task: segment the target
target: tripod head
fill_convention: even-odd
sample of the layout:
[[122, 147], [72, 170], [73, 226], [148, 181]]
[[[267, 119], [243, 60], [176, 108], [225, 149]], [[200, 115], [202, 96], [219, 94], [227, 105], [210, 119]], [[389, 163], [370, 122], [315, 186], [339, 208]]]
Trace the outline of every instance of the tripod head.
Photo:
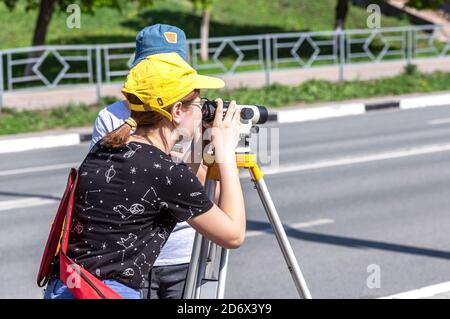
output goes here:
[[[241, 108], [240, 121], [241, 122], [240, 129], [240, 139], [235, 153], [250, 153], [250, 140], [251, 134], [257, 134], [259, 131], [257, 124], [263, 124], [267, 122], [268, 118], [268, 111], [266, 107], [258, 105], [236, 105]], [[212, 123], [214, 119], [217, 106], [217, 103], [206, 98], [202, 98], [202, 120], [207, 123]], [[223, 113], [225, 114], [231, 101], [223, 101]]]

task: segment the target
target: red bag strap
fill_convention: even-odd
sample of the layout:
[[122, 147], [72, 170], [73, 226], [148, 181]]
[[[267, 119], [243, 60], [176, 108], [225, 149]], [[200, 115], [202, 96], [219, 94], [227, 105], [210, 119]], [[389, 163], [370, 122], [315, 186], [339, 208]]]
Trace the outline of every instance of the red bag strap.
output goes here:
[[[78, 265], [79, 267], [79, 274], [82, 286], [79, 289], [71, 290], [74, 295], [78, 298], [94, 298], [98, 297], [102, 299], [106, 298], [111, 299], [123, 299], [120, 295], [91, 274], [85, 269]], [[60, 272], [61, 280], [67, 276], [67, 266], [70, 264], [76, 264], [72, 259], [67, 256], [67, 250], [68, 246], [71, 222], [74, 205], [75, 194], [78, 183], [78, 174], [76, 174], [75, 179], [71, 187], [70, 194], [68, 199], [62, 238], [61, 240], [60, 257]]]
[[71, 187], [69, 198], [67, 204], [67, 206], [65, 218], [65, 222], [63, 230], [63, 236], [61, 242], [61, 251], [65, 253], [66, 255], [68, 245], [68, 241], [70, 232], [70, 228], [71, 222], [74, 203], [74, 197], [78, 182], [78, 172], [75, 177], [75, 179]]
[[57, 255], [64, 227], [64, 221], [71, 192], [77, 177], [77, 169], [72, 168], [68, 177], [67, 184], [52, 224], [43, 254], [37, 278], [37, 283], [39, 287], [43, 287], [48, 282], [52, 275], [54, 258]]

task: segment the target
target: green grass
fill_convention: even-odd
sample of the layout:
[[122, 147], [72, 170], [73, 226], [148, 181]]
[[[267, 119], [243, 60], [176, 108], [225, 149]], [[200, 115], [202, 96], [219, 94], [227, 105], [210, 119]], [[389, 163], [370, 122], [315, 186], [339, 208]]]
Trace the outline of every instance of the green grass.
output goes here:
[[[392, 95], [450, 90], [450, 73], [437, 72], [430, 74], [424, 74], [416, 71], [414, 67], [408, 67], [405, 73], [394, 77], [368, 81], [349, 81], [338, 83], [314, 80], [306, 82], [297, 86], [288, 86], [274, 85], [266, 88], [254, 89], [242, 88], [230, 91], [206, 91], [201, 94], [210, 98], [221, 97], [228, 100], [234, 99], [241, 104], [259, 104], [274, 108], [300, 103], [312, 103], [330, 101], [340, 101], [350, 99]], [[100, 109], [113, 102], [115, 98], [104, 98], [101, 104], [88, 106], [84, 105], [73, 105], [53, 110], [39, 111], [16, 111], [5, 107], [0, 115], [0, 135], [40, 131], [49, 129], [88, 126], [92, 125]]]
[[232, 91], [216, 92], [212, 92], [211, 96], [220, 96], [226, 99], [235, 99], [238, 103], [247, 104], [259, 104], [274, 108], [297, 103], [311, 103], [331, 101], [339, 101], [351, 99], [375, 97], [380, 96], [408, 94], [411, 93], [422, 93], [438, 91], [450, 90], [450, 73], [437, 72], [430, 74], [425, 74], [418, 72], [411, 74], [402, 74], [394, 77], [367, 81], [347, 81], [339, 83], [325, 81], [315, 80], [308, 81], [298, 86], [290, 86], [274, 85], [265, 89], [249, 89], [243, 88]]
[[[133, 42], [138, 31], [144, 27], [156, 23], [166, 23], [176, 25], [183, 29], [186, 33], [188, 38], [199, 38], [200, 18], [200, 13], [193, 10], [191, 3], [187, 0], [156, 0], [153, 8], [140, 10], [136, 5], [127, 4], [126, 9], [121, 12], [107, 8], [97, 9], [94, 15], [82, 12], [80, 29], [67, 29], [66, 24], [67, 13], [58, 11], [54, 14], [48, 33], [47, 44], [73, 44]], [[268, 33], [333, 30], [335, 0], [237, 0], [232, 1], [217, 1], [213, 8], [212, 14], [210, 36], [225, 36]], [[0, 33], [0, 48], [30, 46], [37, 13], [33, 12], [25, 12], [23, 5], [19, 6], [15, 11], [9, 12], [2, 1], [0, 5], [0, 29], [9, 31]], [[366, 28], [366, 21], [368, 14], [364, 8], [351, 5], [346, 28]], [[407, 20], [383, 16], [381, 21], [382, 27], [401, 26], [410, 24]]]
[[52, 129], [65, 129], [75, 127], [79, 127], [92, 125], [98, 114], [101, 109], [114, 101], [112, 98], [104, 98], [100, 104], [96, 105], [71, 105], [55, 109], [38, 111], [20, 111], [5, 107], [0, 114], [0, 135], [13, 134], [28, 132], [35, 132]]

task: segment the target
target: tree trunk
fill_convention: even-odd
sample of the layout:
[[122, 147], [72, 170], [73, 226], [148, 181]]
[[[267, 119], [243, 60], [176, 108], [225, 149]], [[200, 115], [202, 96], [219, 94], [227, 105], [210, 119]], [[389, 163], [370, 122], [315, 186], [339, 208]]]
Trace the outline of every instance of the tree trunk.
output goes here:
[[48, 29], [54, 9], [56, 0], [41, 0], [39, 12], [34, 32], [32, 46], [36, 46], [45, 44], [46, 37]]
[[208, 60], [208, 45], [209, 33], [210, 15], [210, 11], [209, 9], [205, 9], [202, 14], [202, 18], [200, 31], [201, 43], [200, 49], [201, 57], [201, 61], [204, 62]]
[[[56, 0], [40, 0], [40, 6], [38, 16], [37, 18], [32, 41], [32, 46], [37, 46], [45, 44], [48, 27], [50, 23], [52, 15], [53, 14]], [[25, 71], [25, 75], [32, 75], [32, 70], [33, 64], [27, 64]], [[39, 55], [39, 53], [32, 53], [29, 58], [35, 57]]]
[[344, 28], [349, 6], [348, 0], [337, 0], [336, 12], [335, 21], [335, 30], [338, 31], [343, 30]]

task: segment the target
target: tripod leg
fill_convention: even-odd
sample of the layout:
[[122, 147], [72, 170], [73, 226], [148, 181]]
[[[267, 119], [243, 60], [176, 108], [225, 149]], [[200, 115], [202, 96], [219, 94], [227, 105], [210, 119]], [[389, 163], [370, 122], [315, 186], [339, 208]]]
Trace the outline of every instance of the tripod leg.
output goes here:
[[[208, 248], [207, 241], [202, 235], [197, 232], [195, 236], [191, 257], [188, 273], [186, 279], [186, 284], [183, 296], [184, 299], [188, 299], [199, 298], [199, 291], [201, 284], [202, 273], [205, 273], [206, 252]], [[216, 185], [215, 181], [211, 179], [207, 179], [205, 182], [205, 186], [206, 192], [209, 198], [213, 200], [215, 192]]]
[[249, 169], [253, 177], [254, 182], [260, 198], [266, 211], [269, 220], [273, 228], [275, 235], [284, 257], [292, 277], [297, 290], [301, 298], [310, 299], [312, 298], [301, 271], [280, 219], [266, 185], [258, 166], [256, 166]]
[[183, 299], [193, 299], [195, 296], [194, 292], [196, 284], [200, 258], [201, 247], [203, 236], [197, 232], [195, 235], [189, 268], [188, 273], [186, 279], [186, 283], [183, 295]]
[[218, 286], [216, 299], [222, 299], [224, 298], [225, 290], [225, 285], [227, 272], [228, 260], [229, 250], [224, 248], [220, 247], [221, 249], [220, 264], [219, 269]]
[[[190, 265], [186, 281], [186, 286], [184, 294], [184, 298], [189, 299], [193, 298], [195, 299], [206, 298], [210, 299], [215, 298], [223, 299], [225, 290], [225, 284], [228, 256], [229, 251], [213, 243], [198, 233], [197, 232], [194, 242]], [[208, 178], [205, 183], [207, 195], [213, 202], [216, 188], [216, 180]]]

